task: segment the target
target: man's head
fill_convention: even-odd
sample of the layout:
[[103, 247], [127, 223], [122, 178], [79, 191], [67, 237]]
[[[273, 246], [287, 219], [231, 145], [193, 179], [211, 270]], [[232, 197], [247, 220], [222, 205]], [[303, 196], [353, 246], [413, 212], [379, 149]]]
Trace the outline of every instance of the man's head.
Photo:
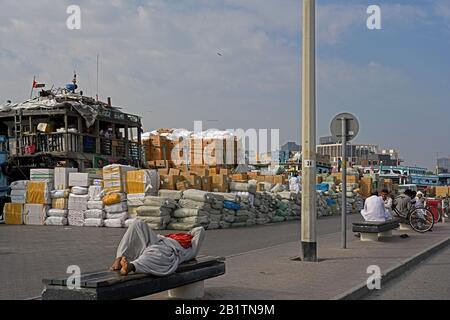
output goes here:
[[381, 197], [384, 199], [382, 200], [386, 200], [389, 196], [389, 191], [387, 189], [383, 189], [381, 192]]
[[413, 191], [409, 189], [408, 189], [404, 191], [404, 195], [405, 195], [411, 198], [415, 197], [415, 195]]
[[423, 193], [419, 191], [418, 193], [417, 191], [417, 195], [416, 195], [418, 199], [422, 199], [424, 195], [423, 194]]
[[375, 196], [378, 197], [379, 195], [378, 191], [377, 190], [373, 190], [375, 191], [372, 191], [371, 196]]

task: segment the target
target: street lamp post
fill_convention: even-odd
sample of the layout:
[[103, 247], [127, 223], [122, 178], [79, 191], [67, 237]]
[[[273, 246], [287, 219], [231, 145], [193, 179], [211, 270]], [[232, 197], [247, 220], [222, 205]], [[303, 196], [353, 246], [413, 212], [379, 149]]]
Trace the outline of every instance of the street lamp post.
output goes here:
[[311, 262], [317, 262], [317, 251], [316, 228], [317, 213], [316, 208], [316, 99], [315, 54], [315, 0], [303, 0], [303, 43], [302, 66], [302, 139], [303, 152], [302, 159], [303, 163], [302, 168], [302, 210], [301, 229], [302, 261]]

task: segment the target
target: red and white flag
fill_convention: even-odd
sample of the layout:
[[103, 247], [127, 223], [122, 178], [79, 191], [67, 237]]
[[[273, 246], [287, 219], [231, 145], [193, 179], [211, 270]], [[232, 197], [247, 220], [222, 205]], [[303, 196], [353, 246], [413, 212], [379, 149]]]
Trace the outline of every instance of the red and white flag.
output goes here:
[[39, 83], [37, 83], [34, 79], [33, 81], [33, 86], [31, 87], [36, 88], [44, 88], [45, 86], [45, 84]]

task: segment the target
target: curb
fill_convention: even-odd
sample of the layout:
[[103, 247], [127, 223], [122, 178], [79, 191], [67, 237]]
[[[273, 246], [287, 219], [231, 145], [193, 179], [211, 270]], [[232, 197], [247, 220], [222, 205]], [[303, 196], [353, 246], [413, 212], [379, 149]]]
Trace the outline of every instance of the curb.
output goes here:
[[[427, 259], [434, 254], [450, 245], [450, 237], [430, 247], [412, 257], [391, 268], [382, 275], [381, 280], [381, 284], [383, 285], [401, 275], [409, 269], [417, 265]], [[371, 294], [373, 291], [368, 288], [366, 283], [357, 286], [344, 293], [331, 298], [331, 300], [359, 300]]]

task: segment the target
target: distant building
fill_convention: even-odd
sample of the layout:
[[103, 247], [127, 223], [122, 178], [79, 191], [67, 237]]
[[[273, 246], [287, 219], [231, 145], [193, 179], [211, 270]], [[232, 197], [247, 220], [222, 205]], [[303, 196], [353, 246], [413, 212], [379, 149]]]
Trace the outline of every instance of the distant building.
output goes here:
[[282, 148], [280, 150], [283, 152], [289, 151], [290, 152], [300, 152], [302, 150], [300, 145], [298, 145], [294, 142], [288, 142], [284, 145], [280, 147]]
[[[349, 144], [347, 147], [347, 153], [348, 157], [347, 161], [351, 162], [350, 165], [361, 165], [361, 161], [369, 159], [372, 155], [378, 154], [378, 146], [374, 145], [364, 145]], [[322, 144], [317, 146], [317, 154], [323, 156], [329, 156], [332, 167], [338, 167], [339, 161], [342, 160], [342, 144]]]
[[439, 173], [449, 173], [450, 171], [450, 158], [441, 158], [437, 160], [437, 164], [439, 169]]

